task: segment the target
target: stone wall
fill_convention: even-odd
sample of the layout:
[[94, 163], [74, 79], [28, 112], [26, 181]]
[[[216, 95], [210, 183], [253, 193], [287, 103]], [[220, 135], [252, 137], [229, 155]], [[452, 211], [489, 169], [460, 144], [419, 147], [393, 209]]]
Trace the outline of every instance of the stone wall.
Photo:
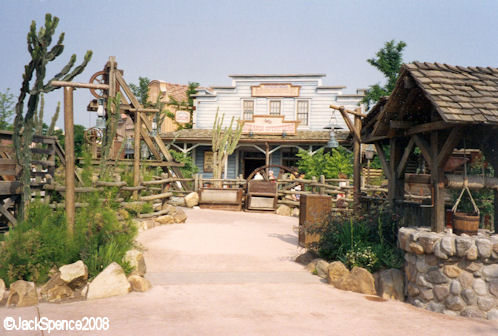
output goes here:
[[399, 247], [405, 251], [405, 293], [407, 297], [407, 301], [417, 306], [433, 311], [447, 314], [492, 319], [498, 319], [498, 235], [483, 231], [476, 236], [462, 235], [458, 236], [449, 232], [437, 233], [431, 232], [429, 228], [421, 227], [417, 228], [401, 228], [398, 235]]

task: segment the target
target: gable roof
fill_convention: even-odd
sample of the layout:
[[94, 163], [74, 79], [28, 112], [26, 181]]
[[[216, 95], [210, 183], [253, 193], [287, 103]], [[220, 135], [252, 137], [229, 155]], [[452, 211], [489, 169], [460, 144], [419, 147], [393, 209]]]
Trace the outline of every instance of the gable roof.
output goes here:
[[[486, 67], [469, 67], [455, 66], [439, 63], [415, 62], [403, 66], [400, 78], [406, 73], [410, 74], [444, 121], [457, 124], [466, 123], [498, 124], [498, 68]], [[402, 81], [398, 81], [399, 86]]]

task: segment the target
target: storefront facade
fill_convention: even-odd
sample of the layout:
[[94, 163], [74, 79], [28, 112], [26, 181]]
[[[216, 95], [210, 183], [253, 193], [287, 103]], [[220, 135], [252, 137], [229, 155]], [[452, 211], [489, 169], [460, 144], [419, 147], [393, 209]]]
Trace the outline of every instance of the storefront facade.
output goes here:
[[167, 142], [177, 137], [172, 147], [185, 153], [191, 153], [200, 173], [207, 178], [212, 177], [211, 152], [211, 136], [216, 113], [224, 116], [224, 126], [228, 126], [232, 118], [244, 122], [243, 134], [235, 151], [229, 158], [224, 171], [224, 177], [233, 178], [242, 175], [246, 177], [256, 168], [268, 164], [295, 166], [297, 159], [296, 155], [299, 149], [313, 152], [325, 146], [330, 138], [330, 124], [334, 126], [339, 141], [345, 140], [349, 132], [340, 114], [329, 108], [330, 104], [341, 105], [351, 109], [357, 108], [363, 96], [363, 90], [357, 90], [357, 94], [342, 94], [343, 86], [322, 86], [323, 74], [292, 74], [288, 75], [231, 75], [232, 86], [201, 88], [195, 98], [195, 110], [193, 114], [193, 128], [162, 134], [163, 139]]

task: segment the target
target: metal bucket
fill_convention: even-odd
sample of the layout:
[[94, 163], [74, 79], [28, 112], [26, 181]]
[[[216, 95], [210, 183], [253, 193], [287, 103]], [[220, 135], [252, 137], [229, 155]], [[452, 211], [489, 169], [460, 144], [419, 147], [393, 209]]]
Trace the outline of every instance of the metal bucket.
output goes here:
[[456, 234], [460, 234], [464, 233], [470, 235], [477, 235], [478, 232], [480, 216], [478, 215], [471, 215], [466, 213], [458, 212], [453, 213], [453, 232]]

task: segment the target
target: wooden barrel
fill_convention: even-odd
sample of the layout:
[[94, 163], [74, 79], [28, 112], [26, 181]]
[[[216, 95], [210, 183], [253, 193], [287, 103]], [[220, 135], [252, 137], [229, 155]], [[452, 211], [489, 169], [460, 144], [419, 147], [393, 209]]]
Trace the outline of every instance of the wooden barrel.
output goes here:
[[453, 213], [453, 232], [456, 234], [460, 234], [464, 233], [470, 235], [476, 235], [478, 231], [479, 226], [479, 222], [480, 216], [478, 215], [470, 215], [466, 213], [458, 212]]

